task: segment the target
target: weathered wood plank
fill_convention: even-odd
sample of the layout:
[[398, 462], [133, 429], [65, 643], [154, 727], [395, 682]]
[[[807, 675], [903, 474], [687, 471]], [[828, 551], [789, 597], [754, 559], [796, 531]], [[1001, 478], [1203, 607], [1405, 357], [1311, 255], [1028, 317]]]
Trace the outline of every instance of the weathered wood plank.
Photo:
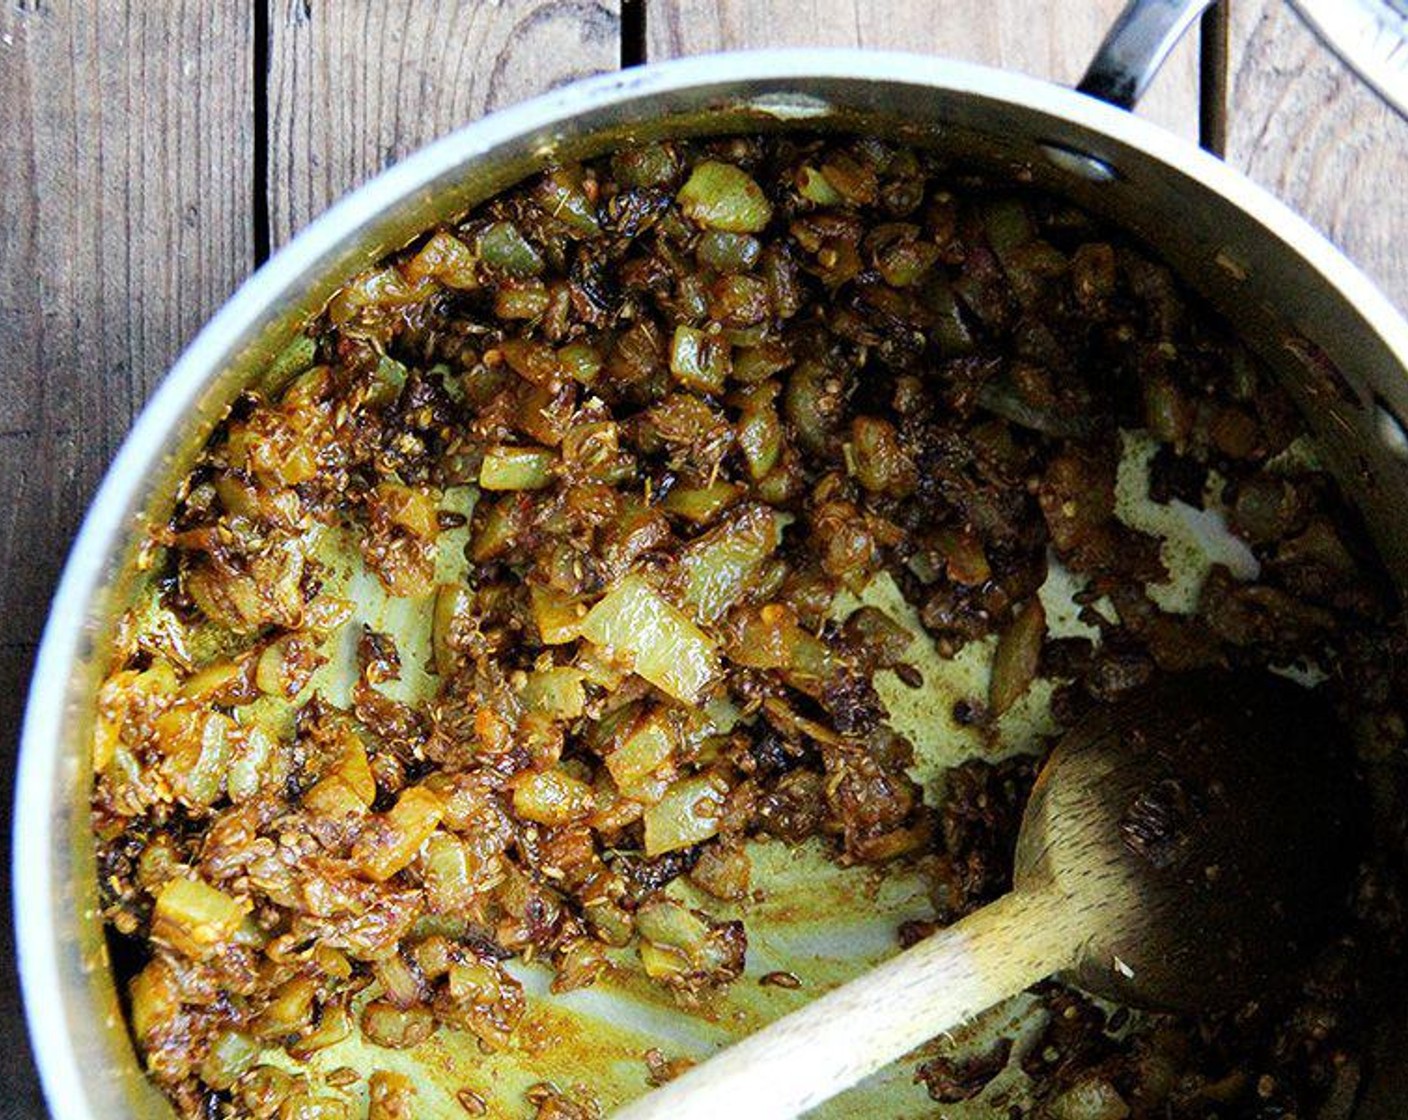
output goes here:
[[[98, 4], [21, 0], [0, 5], [0, 313], [0, 566], [0, 616], [6, 624], [0, 667], [0, 747], [6, 751], [0, 795], [9, 806], [13, 743], [30, 659], [63, 554], [99, 477], [146, 395], [184, 344], [251, 268], [252, 22], [248, 3], [105, 1]], [[4, 1115], [44, 1114], [19, 1031], [6, 1029], [0, 1072], [7, 1087]], [[6, 1023], [19, 1024], [13, 977], [0, 975], [0, 1001]], [[0, 934], [0, 954], [8, 971], [13, 958], [8, 921]], [[0, 877], [8, 898], [8, 860]]]
[[1229, 160], [1305, 216], [1381, 284], [1399, 305], [1408, 309], [1408, 269], [1404, 268], [1408, 229], [1408, 123], [1396, 115], [1301, 23], [1282, 0], [1234, 0], [1232, 7]]
[[252, 28], [248, 4], [106, 2], [96, 5], [27, 0], [0, 7], [0, 98], [7, 127], [0, 129], [0, 388], [0, 491], [8, 498], [0, 512], [0, 617], [7, 619], [7, 638], [33, 639], [45, 611], [52, 578], [93, 486], [145, 397], [182, 347], [251, 268]]
[[[648, 57], [655, 59], [719, 50], [773, 46], [856, 46], [916, 51], [986, 63], [1070, 84], [1079, 79], [1104, 34], [1123, 5], [1123, 0], [1083, 0], [1079, 3], [1033, 3], [1029, 0], [889, 0], [880, 4], [862, 0], [646, 0]], [[1192, 140], [1198, 136], [1198, 71], [1196, 33], [1178, 47], [1139, 111]]]
[[271, 4], [269, 188], [270, 228], [275, 248], [336, 199], [410, 151], [485, 112], [521, 100], [575, 78], [616, 68], [621, 53], [619, 0], [428, 0], [419, 3], [351, 4], [311, 0], [267, 0]]

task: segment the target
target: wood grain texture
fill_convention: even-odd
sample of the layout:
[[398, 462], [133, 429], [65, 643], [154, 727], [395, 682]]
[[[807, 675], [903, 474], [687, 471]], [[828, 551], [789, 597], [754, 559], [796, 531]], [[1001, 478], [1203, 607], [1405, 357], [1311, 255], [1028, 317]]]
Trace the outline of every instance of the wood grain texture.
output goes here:
[[[59, 567], [94, 487], [145, 397], [186, 342], [251, 268], [252, 20], [248, 3], [106, 1], [94, 4], [25, 0], [0, 5], [0, 303], [0, 572], [0, 616], [7, 623], [0, 658], [0, 741], [9, 756], [1, 763], [0, 800], [9, 805], [14, 740], [30, 661]], [[35, 1116], [44, 1114], [20, 1032], [6, 1030], [0, 1072], [7, 1086], [0, 1116]], [[0, 934], [0, 1005], [5, 1023], [19, 1024], [8, 920]], [[8, 895], [8, 858], [0, 875]]]
[[[1036, 3], [1029, 0], [879, 0], [647, 0], [647, 46], [650, 59], [729, 49], [790, 46], [854, 46], [915, 51], [980, 62], [1070, 84], [1078, 80], [1125, 0], [1089, 0]], [[1192, 34], [1176, 49], [1139, 111], [1187, 138], [1196, 140], [1198, 132], [1198, 75], [1197, 34]]]
[[1404, 266], [1408, 234], [1408, 123], [1396, 115], [1302, 24], [1282, 0], [1232, 0], [1229, 161], [1284, 200], [1330, 238], [1379, 283], [1401, 308], [1408, 308], [1408, 270]]
[[276, 248], [342, 194], [429, 141], [496, 108], [512, 104], [573, 79], [615, 68], [619, 64], [619, 0], [430, 0], [414, 3], [343, 3], [332, 0], [271, 0], [269, 84], [270, 131], [268, 180], [271, 240]]
[[94, 485], [144, 399], [185, 344], [251, 267], [251, 19], [248, 4], [106, 2], [95, 6], [29, 1], [0, 7], [0, 98], [7, 126], [0, 133], [0, 363], [0, 490], [8, 499], [0, 516], [0, 613], [13, 640], [31, 640], [39, 629], [56, 569]]

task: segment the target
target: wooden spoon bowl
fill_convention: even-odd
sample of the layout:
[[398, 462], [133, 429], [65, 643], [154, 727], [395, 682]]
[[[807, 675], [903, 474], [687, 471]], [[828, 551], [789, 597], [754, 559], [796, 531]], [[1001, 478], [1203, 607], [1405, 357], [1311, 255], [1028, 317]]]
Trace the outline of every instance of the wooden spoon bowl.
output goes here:
[[1065, 736], [1038, 779], [1024, 816], [1013, 879], [1017, 892], [1045, 889], [1090, 910], [1089, 935], [1077, 963], [1062, 976], [1092, 994], [1137, 1007], [1202, 1013], [1234, 1005], [1294, 979], [1307, 951], [1318, 945], [1342, 905], [1360, 847], [1356, 784], [1349, 780], [1350, 762], [1336, 723], [1312, 693], [1279, 677], [1200, 674], [1162, 683], [1100, 713]]

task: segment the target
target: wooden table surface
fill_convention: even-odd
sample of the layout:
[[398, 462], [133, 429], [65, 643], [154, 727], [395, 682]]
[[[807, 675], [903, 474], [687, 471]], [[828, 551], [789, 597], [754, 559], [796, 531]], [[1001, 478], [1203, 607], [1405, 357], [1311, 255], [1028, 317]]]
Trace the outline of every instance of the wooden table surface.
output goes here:
[[[0, 572], [0, 619], [0, 742], [11, 755], [0, 769], [0, 797], [7, 808], [15, 734], [32, 655], [62, 559], [93, 490], [137, 411], [183, 346], [256, 266], [341, 194], [446, 130], [577, 77], [682, 54], [773, 45], [897, 47], [975, 60], [1066, 82], [1076, 79], [1123, 0], [287, 0], [0, 0]], [[1408, 129], [1330, 55], [1279, 0], [1230, 0], [1227, 159], [1304, 214], [1408, 308]], [[1180, 47], [1139, 112], [1190, 138], [1198, 137], [1200, 48], [1195, 35]], [[0, 1117], [39, 1115], [43, 1111], [22, 1040], [0, 1034]], [[14, 1036], [18, 1001], [8, 967], [0, 978], [0, 1030]], [[0, 955], [11, 958], [5, 920]]]

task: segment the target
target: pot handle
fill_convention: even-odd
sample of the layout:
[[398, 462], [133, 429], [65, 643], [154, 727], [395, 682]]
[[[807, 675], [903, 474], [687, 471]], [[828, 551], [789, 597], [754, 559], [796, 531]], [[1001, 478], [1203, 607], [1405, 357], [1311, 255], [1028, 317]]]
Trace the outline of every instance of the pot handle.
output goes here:
[[1132, 109], [1143, 95], [1175, 45], [1214, 0], [1130, 0], [1105, 38], [1077, 88], [1081, 91], [1125, 109]]

